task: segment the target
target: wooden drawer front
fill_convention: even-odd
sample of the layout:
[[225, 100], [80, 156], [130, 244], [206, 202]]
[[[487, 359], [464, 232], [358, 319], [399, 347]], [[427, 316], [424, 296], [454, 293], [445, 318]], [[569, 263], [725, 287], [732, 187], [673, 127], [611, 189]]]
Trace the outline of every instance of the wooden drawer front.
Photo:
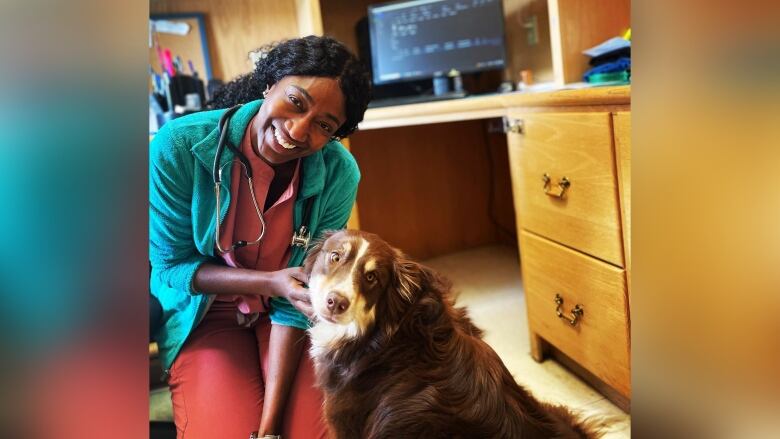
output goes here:
[[[617, 192], [610, 120], [610, 113], [565, 113], [551, 114], [540, 113], [536, 114], [510, 114], [510, 118], [523, 120], [524, 134], [508, 134], [510, 165], [513, 183], [513, 191], [519, 226], [622, 267], [623, 257], [617, 198]], [[561, 199], [550, 195], [558, 190], [558, 183], [565, 176], [571, 183]], [[545, 190], [542, 178], [545, 173], [551, 177], [550, 186]]]
[[[629, 332], [625, 294], [625, 279], [623, 270], [529, 233], [521, 232], [521, 259], [529, 325], [530, 330], [543, 338], [626, 397], [630, 397]], [[564, 299], [561, 309], [565, 316], [571, 316], [574, 306], [580, 304], [584, 312], [574, 326], [556, 315], [556, 293]]]

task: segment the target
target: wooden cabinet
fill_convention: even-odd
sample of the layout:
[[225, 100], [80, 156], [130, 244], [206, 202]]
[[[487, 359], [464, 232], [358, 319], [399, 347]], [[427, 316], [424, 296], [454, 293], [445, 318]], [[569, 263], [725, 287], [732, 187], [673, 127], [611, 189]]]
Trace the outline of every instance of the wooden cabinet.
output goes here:
[[617, 404], [627, 409], [631, 392], [630, 375], [630, 316], [627, 278], [630, 268], [624, 244], [630, 239], [627, 230], [631, 181], [626, 179], [630, 168], [630, 112], [616, 112], [608, 106], [588, 106], [584, 112], [551, 109], [535, 112], [530, 108], [508, 110], [508, 117], [515, 130], [508, 134], [508, 147], [523, 277], [533, 358], [540, 362], [549, 354], [560, 356], [584, 371], [583, 378], [592, 382]]
[[[392, 239], [397, 245], [427, 257], [476, 245], [463, 238], [489, 230], [490, 220], [479, 214], [488, 210], [472, 206], [489, 206], [490, 187], [483, 184], [491, 169], [508, 166], [512, 195], [505, 197], [516, 225], [533, 358], [541, 361], [550, 355], [576, 373], [620, 407], [629, 410], [631, 390], [630, 325], [630, 86], [563, 90], [547, 93], [518, 93], [368, 110], [363, 124], [366, 129], [353, 135], [353, 150], [365, 175], [362, 184], [361, 227]], [[494, 163], [478, 151], [491, 151], [480, 140], [483, 128], [475, 120], [500, 116], [507, 117], [506, 156]], [[387, 204], [405, 217], [388, 220]], [[467, 206], [476, 214], [465, 218], [462, 213]], [[384, 168], [401, 169], [390, 174], [382, 174]], [[484, 234], [479, 243], [491, 239]], [[582, 312], [574, 318], [577, 305]]]

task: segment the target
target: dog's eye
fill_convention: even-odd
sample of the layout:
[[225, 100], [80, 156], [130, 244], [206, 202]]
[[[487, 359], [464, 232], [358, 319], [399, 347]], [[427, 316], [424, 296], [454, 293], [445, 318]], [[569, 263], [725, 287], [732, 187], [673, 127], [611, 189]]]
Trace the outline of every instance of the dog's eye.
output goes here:
[[340, 255], [336, 252], [331, 252], [329, 256], [329, 261], [332, 263], [339, 262], [340, 258]]
[[374, 272], [369, 272], [365, 274], [365, 277], [368, 282], [374, 282], [376, 279]]

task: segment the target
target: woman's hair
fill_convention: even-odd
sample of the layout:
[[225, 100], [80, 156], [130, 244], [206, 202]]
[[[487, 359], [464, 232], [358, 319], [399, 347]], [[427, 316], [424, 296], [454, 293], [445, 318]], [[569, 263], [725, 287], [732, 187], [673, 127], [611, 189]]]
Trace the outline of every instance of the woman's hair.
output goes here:
[[345, 102], [346, 121], [333, 135], [339, 138], [346, 137], [355, 131], [364, 114], [371, 96], [370, 77], [363, 63], [341, 43], [329, 37], [309, 36], [269, 44], [260, 48], [261, 56], [257, 61], [253, 72], [239, 76], [216, 91], [207, 105], [211, 108], [227, 108], [261, 98], [265, 89], [287, 76], [310, 76], [334, 78], [338, 80]]

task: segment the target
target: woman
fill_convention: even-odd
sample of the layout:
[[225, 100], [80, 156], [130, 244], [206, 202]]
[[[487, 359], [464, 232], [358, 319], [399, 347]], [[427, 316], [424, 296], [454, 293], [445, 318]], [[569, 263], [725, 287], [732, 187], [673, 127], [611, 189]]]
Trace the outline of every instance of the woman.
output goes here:
[[[222, 108], [244, 103], [239, 109], [208, 111], [168, 121], [150, 143], [150, 257], [152, 265], [151, 291], [162, 303], [164, 324], [156, 335], [172, 394], [178, 438], [248, 438], [251, 432], [288, 438], [311, 438], [328, 436], [321, 418], [321, 395], [314, 385], [313, 368], [306, 350], [308, 345], [305, 334], [311, 309], [302, 269], [305, 247], [290, 245], [294, 233], [306, 225], [315, 239], [323, 230], [344, 228], [355, 199], [359, 175], [355, 160], [336, 139], [350, 135], [361, 121], [370, 97], [370, 83], [364, 67], [342, 44], [330, 38], [310, 36], [267, 47], [254, 72], [228, 84], [214, 99], [214, 106]], [[221, 134], [225, 141], [218, 163], [214, 163]], [[221, 180], [221, 189], [215, 192], [215, 180]], [[228, 119], [220, 130], [220, 118]]]

